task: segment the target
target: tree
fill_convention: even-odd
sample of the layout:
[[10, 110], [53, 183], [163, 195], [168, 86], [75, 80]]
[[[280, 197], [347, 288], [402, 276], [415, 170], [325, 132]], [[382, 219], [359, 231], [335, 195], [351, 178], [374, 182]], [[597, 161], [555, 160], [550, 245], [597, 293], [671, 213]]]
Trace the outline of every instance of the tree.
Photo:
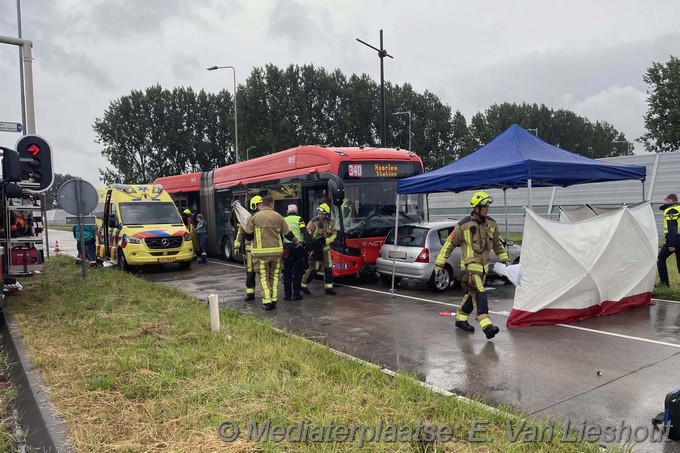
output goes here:
[[654, 152], [668, 152], [680, 149], [680, 59], [670, 55], [670, 60], [664, 64], [660, 63], [653, 63], [643, 77], [644, 81], [650, 85], [647, 98], [648, 108], [644, 118], [647, 131], [638, 141], [644, 144], [647, 151]]
[[48, 210], [55, 209], [59, 209], [58, 200], [57, 198], [59, 189], [66, 181], [78, 178], [69, 174], [63, 174], [55, 173], [53, 183], [51, 187], [45, 193], [45, 209]]
[[485, 112], [476, 114], [471, 121], [470, 132], [475, 141], [480, 145], [487, 143], [513, 124], [517, 124], [526, 129], [530, 130], [546, 142], [560, 147], [566, 150], [592, 158], [597, 158], [629, 155], [627, 147], [617, 147], [615, 141], [626, 141], [625, 136], [608, 123], [601, 121], [592, 122], [586, 118], [581, 117], [570, 111], [562, 109], [556, 111], [541, 104], [516, 104], [505, 103], [492, 105]]
[[147, 88], [145, 92], [135, 91], [111, 103], [102, 118], [97, 118], [93, 126], [97, 136], [96, 143], [103, 145], [102, 153], [112, 165], [112, 169], [100, 170], [101, 177], [107, 183], [148, 183], [160, 176], [207, 170], [226, 164], [229, 147], [233, 144], [231, 130], [226, 125], [233, 125], [232, 100], [226, 90], [217, 95], [207, 94], [202, 91], [197, 94], [190, 88], [176, 88], [171, 92], [157, 85]]

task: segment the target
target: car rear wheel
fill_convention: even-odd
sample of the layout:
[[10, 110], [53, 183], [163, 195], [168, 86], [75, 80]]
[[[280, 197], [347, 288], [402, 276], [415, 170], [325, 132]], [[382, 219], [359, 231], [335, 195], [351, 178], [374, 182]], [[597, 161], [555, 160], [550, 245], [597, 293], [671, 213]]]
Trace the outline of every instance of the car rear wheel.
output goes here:
[[442, 269], [442, 273], [437, 278], [434, 271], [428, 283], [428, 287], [432, 290], [436, 292], [442, 292], [447, 290], [451, 282], [451, 269], [447, 266]]
[[[392, 275], [387, 274], [387, 275], [380, 274], [380, 278], [381, 282], [386, 286], [387, 286], [391, 287], [392, 283]], [[400, 283], [401, 279], [401, 277], [394, 276], [394, 285], [396, 286]]]

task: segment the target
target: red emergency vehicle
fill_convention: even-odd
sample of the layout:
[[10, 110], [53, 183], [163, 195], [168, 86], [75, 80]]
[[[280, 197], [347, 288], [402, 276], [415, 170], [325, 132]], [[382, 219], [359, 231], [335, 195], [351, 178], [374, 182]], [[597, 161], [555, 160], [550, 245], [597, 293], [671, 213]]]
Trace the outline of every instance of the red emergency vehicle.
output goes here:
[[[237, 200], [248, 209], [250, 199], [256, 195], [271, 195], [275, 201], [275, 209], [285, 217], [288, 205], [296, 204], [303, 219], [307, 222], [316, 215], [316, 209], [322, 203], [327, 203], [332, 209], [331, 217], [335, 220], [338, 236], [332, 247], [333, 268], [334, 276], [356, 275], [372, 271], [381, 246], [387, 234], [395, 225], [397, 179], [423, 173], [422, 160], [415, 154], [407, 150], [364, 147], [344, 147], [298, 146], [298, 147], [208, 171], [159, 178], [153, 184], [160, 184], [173, 197], [181, 212], [188, 207], [194, 213], [201, 212], [206, 220], [209, 252], [230, 259], [234, 256], [233, 244], [236, 233], [236, 218], [232, 210], [232, 203]], [[400, 196], [399, 223], [419, 221], [426, 218], [426, 198], [422, 195]]]

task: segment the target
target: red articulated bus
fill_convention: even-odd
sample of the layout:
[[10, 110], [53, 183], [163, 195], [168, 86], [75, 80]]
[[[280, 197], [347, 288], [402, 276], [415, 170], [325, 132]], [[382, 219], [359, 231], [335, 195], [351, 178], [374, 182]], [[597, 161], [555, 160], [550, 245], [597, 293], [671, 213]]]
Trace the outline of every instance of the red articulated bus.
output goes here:
[[[274, 197], [276, 211], [285, 216], [288, 204], [296, 204], [303, 219], [308, 222], [315, 216], [317, 207], [323, 202], [331, 206], [331, 217], [335, 220], [338, 236], [332, 245], [333, 275], [339, 277], [374, 272], [374, 264], [387, 234], [395, 225], [397, 179], [423, 173], [422, 160], [412, 151], [386, 148], [299, 146], [298, 147], [208, 171], [159, 178], [153, 184], [160, 184], [172, 196], [181, 211], [186, 208], [203, 214], [207, 224], [209, 253], [231, 260], [234, 256], [233, 244], [236, 233], [236, 218], [232, 210], [232, 203], [237, 200], [247, 209], [251, 198], [256, 195]], [[400, 196], [399, 223], [420, 221], [426, 218], [426, 198], [422, 195]]]

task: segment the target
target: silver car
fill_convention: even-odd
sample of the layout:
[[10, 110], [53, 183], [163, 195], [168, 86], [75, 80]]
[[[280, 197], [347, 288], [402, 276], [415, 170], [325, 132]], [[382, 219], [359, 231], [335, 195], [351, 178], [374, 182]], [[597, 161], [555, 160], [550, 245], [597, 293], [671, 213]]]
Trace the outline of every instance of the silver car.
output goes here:
[[[431, 289], [438, 292], [445, 291], [454, 280], [460, 281], [462, 277], [460, 247], [458, 247], [452, 252], [442, 273], [437, 279], [434, 274], [434, 269], [437, 256], [448, 236], [453, 230], [458, 221], [444, 221], [406, 224], [399, 227], [399, 236], [396, 248], [394, 244], [394, 229], [390, 232], [381, 248], [379, 257], [376, 262], [376, 267], [382, 281], [387, 285], [391, 285], [393, 265], [395, 269], [395, 284], [403, 278], [411, 278], [425, 281]], [[511, 263], [518, 263], [520, 258], [520, 247], [509, 241], [506, 245]], [[498, 260], [493, 250], [490, 256], [490, 267]]]

